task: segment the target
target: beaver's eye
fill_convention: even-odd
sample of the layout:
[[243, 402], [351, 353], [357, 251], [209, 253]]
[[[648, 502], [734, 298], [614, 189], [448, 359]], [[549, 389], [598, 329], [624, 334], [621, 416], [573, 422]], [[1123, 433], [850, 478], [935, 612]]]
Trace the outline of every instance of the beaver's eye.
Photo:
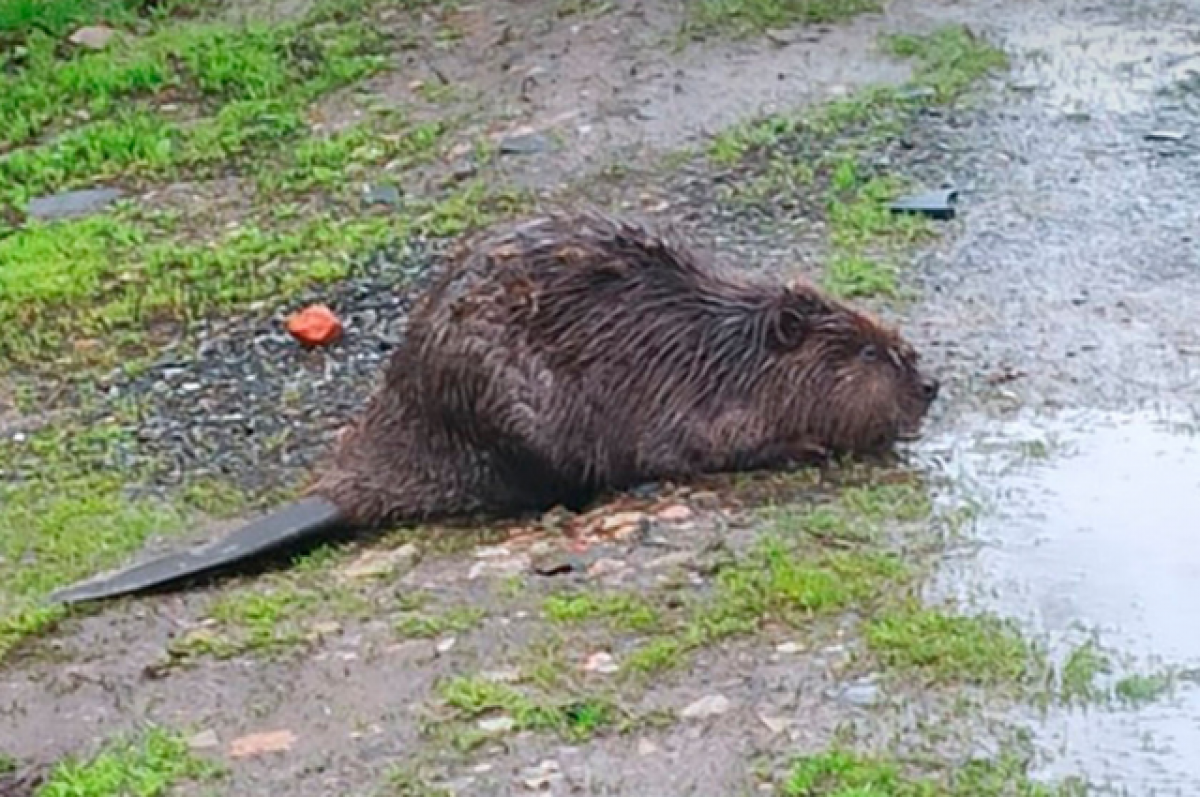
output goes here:
[[878, 356], [877, 348], [873, 345], [869, 344], [860, 349], [860, 358], [867, 362], [874, 362]]

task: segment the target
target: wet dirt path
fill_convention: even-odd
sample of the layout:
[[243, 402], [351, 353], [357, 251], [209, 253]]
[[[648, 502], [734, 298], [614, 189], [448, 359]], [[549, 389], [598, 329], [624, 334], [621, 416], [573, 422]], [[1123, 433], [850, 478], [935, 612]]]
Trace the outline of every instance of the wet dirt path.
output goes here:
[[[1059, 653], [1092, 633], [1137, 673], [1184, 672], [1175, 689], [1142, 705], [1126, 699], [1109, 708], [1061, 710], [1030, 721], [1047, 755], [1045, 775], [1083, 774], [1097, 788], [1132, 794], [1194, 794], [1200, 791], [1200, 695], [1185, 674], [1200, 663], [1194, 618], [1200, 605], [1200, 564], [1194, 545], [1200, 514], [1200, 451], [1193, 428], [1200, 389], [1200, 315], [1200, 5], [1193, 3], [1105, 3], [995, 12], [986, 20], [1019, 56], [1004, 103], [980, 115], [965, 138], [956, 173], [966, 178], [962, 234], [925, 260], [928, 296], [913, 315], [932, 325], [956, 381], [939, 436], [924, 447], [929, 462], [986, 507], [977, 526], [980, 546], [948, 560], [939, 579], [940, 592], [972, 597], [976, 605], [1020, 618]], [[1127, 698], [1147, 682], [1125, 683]]]

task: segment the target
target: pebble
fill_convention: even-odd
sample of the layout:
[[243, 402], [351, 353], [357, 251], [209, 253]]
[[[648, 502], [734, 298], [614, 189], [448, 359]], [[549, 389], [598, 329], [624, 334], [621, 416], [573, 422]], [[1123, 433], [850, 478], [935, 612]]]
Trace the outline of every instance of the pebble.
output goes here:
[[866, 678], [849, 684], [840, 694], [840, 699], [849, 704], [859, 707], [868, 707], [873, 705], [878, 701], [879, 689], [872, 679]]
[[554, 783], [562, 779], [561, 768], [557, 761], [547, 760], [535, 767], [525, 770], [521, 777], [529, 790], [540, 791], [547, 789]]
[[638, 741], [637, 750], [638, 754], [642, 756], [647, 756], [657, 754], [661, 749], [657, 744], [647, 739], [642, 739]]
[[541, 153], [547, 151], [550, 147], [549, 139], [545, 135], [537, 133], [511, 136], [500, 141], [499, 149], [502, 154], [514, 154], [525, 155]]
[[392, 184], [369, 185], [364, 191], [363, 202], [367, 205], [384, 205], [390, 207], [398, 207], [402, 202], [402, 196], [400, 190]]
[[187, 744], [190, 749], [197, 752], [207, 750], [216, 749], [221, 745], [217, 733], [213, 730], [209, 729], [198, 733], [189, 738]]
[[410, 543], [388, 551], [367, 551], [343, 570], [343, 574], [347, 579], [360, 580], [394, 575], [401, 571], [411, 569], [417, 561], [419, 553], [415, 545]]
[[793, 641], [789, 641], [776, 646], [776, 651], [782, 654], [791, 655], [799, 653], [805, 650], [803, 646]]
[[785, 717], [778, 717], [760, 714], [758, 719], [774, 734], [781, 734], [793, 725], [793, 720]]
[[116, 33], [114, 29], [101, 25], [80, 27], [68, 38], [69, 42], [78, 46], [93, 50], [103, 50], [109, 45]]
[[486, 733], [505, 733], [516, 727], [515, 719], [509, 716], [505, 715], [503, 716], [486, 718], [478, 721], [478, 727]]
[[585, 661], [583, 669], [588, 672], [594, 672], [602, 674], [612, 674], [617, 672], [619, 668], [613, 656], [609, 653], [602, 651], [593, 654]]
[[682, 719], [701, 719], [726, 714], [733, 706], [729, 699], [721, 695], [709, 695], [684, 708], [681, 713]]
[[452, 649], [456, 645], [457, 639], [454, 637], [449, 637], [438, 642], [436, 646], [437, 653], [446, 653]]
[[668, 522], [681, 522], [690, 519], [694, 514], [690, 508], [681, 504], [676, 504], [660, 510], [656, 516], [661, 520]]

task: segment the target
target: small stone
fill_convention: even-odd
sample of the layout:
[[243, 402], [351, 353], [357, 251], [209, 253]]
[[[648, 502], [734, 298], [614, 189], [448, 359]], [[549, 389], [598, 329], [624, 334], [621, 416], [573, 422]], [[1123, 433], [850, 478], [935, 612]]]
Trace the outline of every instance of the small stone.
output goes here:
[[601, 651], [593, 654], [584, 662], [583, 669], [588, 672], [594, 672], [602, 674], [612, 674], [617, 672], [619, 668], [613, 656], [606, 652]]
[[123, 191], [113, 188], [95, 188], [70, 191], [35, 198], [30, 201], [27, 212], [30, 217], [39, 220], [51, 220], [84, 216], [98, 212], [124, 195]]
[[793, 720], [785, 717], [778, 717], [760, 714], [759, 718], [772, 734], [779, 734], [784, 732], [793, 724]]
[[301, 343], [311, 346], [321, 346], [329, 344], [340, 337], [343, 332], [343, 325], [336, 315], [325, 305], [317, 304], [308, 307], [292, 315], [288, 320], [286, 326], [289, 333]]
[[497, 733], [506, 733], [516, 727], [515, 719], [506, 715], [482, 719], [478, 723], [478, 727], [483, 731], [490, 734]]
[[187, 743], [189, 748], [193, 751], [200, 751], [209, 750], [217, 748], [220, 744], [218, 736], [215, 731], [210, 729], [198, 733], [189, 738]]
[[285, 752], [291, 749], [296, 740], [295, 734], [288, 730], [281, 730], [244, 736], [232, 742], [230, 748], [230, 758], [243, 758], [278, 752]]
[[512, 154], [525, 155], [541, 153], [547, 151], [550, 147], [549, 139], [544, 135], [536, 133], [521, 135], [511, 136], [502, 140], [499, 145], [499, 149], [502, 154]]
[[534, 558], [532, 565], [533, 571], [539, 575], [548, 577], [568, 574], [572, 572], [585, 570], [585, 568], [581, 560], [577, 557], [561, 552], [556, 551]]
[[648, 516], [641, 512], [618, 512], [604, 518], [601, 524], [601, 531], [618, 540], [624, 540], [634, 535], [641, 529]]
[[384, 205], [390, 207], [396, 207], [400, 205], [402, 201], [402, 196], [400, 191], [396, 186], [389, 184], [375, 184], [367, 187], [364, 193], [364, 203], [369, 206], [372, 205]]
[[312, 634], [318, 637], [327, 636], [338, 633], [342, 630], [342, 626], [336, 622], [329, 621], [316, 624], [311, 629]]
[[852, 705], [860, 707], [868, 707], [873, 705], [877, 702], [879, 691], [878, 686], [869, 679], [864, 679], [848, 685], [842, 692], [840, 696], [843, 701]]
[[647, 739], [640, 739], [637, 745], [637, 751], [640, 756], [649, 756], [660, 752], [659, 746]]
[[561, 769], [557, 761], [548, 760], [535, 767], [525, 770], [523, 777], [524, 783], [530, 790], [541, 791], [549, 788], [553, 783], [562, 779]]
[[1183, 141], [1186, 137], [1186, 133], [1181, 131], [1161, 130], [1153, 131], [1146, 134], [1145, 138], [1150, 141], [1173, 142], [1178, 142]]
[[776, 646], [776, 651], [782, 654], [791, 655], [799, 653], [804, 650], [803, 646], [795, 642], [785, 642]]
[[448, 637], [438, 642], [436, 646], [437, 652], [443, 654], [448, 652], [456, 645], [457, 639], [454, 637]]
[[701, 719], [725, 714], [733, 707], [728, 698], [721, 695], [709, 695], [691, 704], [682, 710], [681, 717], [685, 719]]
[[661, 520], [668, 522], [680, 522], [690, 519], [693, 515], [692, 509], [682, 504], [676, 504], [660, 510], [656, 516]]
[[104, 50], [109, 44], [117, 32], [113, 29], [102, 25], [81, 27], [68, 38], [69, 42], [78, 46], [93, 50]]
[[418, 558], [418, 550], [414, 544], [406, 544], [390, 551], [367, 551], [342, 571], [344, 576], [350, 579], [361, 580], [395, 575], [398, 571], [407, 570], [414, 566]]

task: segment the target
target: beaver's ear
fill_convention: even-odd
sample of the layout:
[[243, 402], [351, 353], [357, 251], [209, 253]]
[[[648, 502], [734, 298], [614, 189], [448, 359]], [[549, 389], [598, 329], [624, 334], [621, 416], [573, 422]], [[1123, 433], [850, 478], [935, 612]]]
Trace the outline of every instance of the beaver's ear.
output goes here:
[[813, 329], [830, 311], [827, 305], [809, 293], [788, 288], [783, 290], [769, 308], [767, 330], [769, 343], [774, 349], [785, 350], [795, 349], [801, 345]]

